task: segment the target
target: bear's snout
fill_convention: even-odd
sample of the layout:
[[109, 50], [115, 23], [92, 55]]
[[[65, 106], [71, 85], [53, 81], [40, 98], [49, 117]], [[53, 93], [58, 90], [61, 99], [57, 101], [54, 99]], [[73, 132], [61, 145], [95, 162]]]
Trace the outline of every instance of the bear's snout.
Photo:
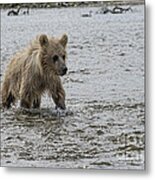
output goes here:
[[69, 68], [65, 67], [63, 69], [63, 73], [66, 74], [68, 69]]
[[61, 68], [61, 71], [60, 75], [62, 76], [66, 74], [68, 69], [66, 66], [63, 66], [62, 70]]

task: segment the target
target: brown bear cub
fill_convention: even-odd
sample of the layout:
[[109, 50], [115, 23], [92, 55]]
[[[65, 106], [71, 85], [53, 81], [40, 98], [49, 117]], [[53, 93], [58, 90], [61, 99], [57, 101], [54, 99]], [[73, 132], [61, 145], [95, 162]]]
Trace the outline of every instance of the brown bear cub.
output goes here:
[[7, 68], [4, 79], [2, 87], [2, 105], [6, 108], [10, 108], [12, 103], [14, 104], [16, 100], [20, 100], [20, 106], [26, 108], [39, 108], [41, 103], [41, 97], [44, 92], [48, 92], [50, 96], [51, 95], [56, 106], [62, 109], [65, 109], [65, 93], [61, 83], [61, 80], [59, 76], [65, 75], [67, 71], [66, 62], [66, 47], [68, 39], [67, 35], [65, 33], [60, 39], [47, 36], [43, 34], [44, 35], [37, 36], [35, 40], [33, 40], [29, 46], [22, 51], [17, 53], [12, 59], [10, 63]]

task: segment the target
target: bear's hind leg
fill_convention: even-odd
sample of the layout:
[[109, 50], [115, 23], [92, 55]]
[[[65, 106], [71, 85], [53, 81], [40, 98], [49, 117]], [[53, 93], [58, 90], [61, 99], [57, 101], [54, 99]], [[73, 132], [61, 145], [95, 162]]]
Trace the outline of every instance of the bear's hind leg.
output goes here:
[[25, 100], [26, 99], [21, 99], [20, 106], [24, 108], [28, 108], [27, 109], [31, 108], [31, 103]]
[[9, 97], [7, 97], [5, 102], [3, 102], [3, 107], [5, 107], [9, 109], [11, 106], [11, 104], [15, 102], [15, 98], [12, 94], [11, 91], [8, 96]]
[[32, 92], [28, 87], [30, 86], [26, 84], [25, 83], [23, 87], [23, 83], [21, 86], [20, 93], [19, 92], [20, 96], [20, 107], [30, 109], [32, 105], [33, 100], [34, 98], [33, 99], [34, 96]]

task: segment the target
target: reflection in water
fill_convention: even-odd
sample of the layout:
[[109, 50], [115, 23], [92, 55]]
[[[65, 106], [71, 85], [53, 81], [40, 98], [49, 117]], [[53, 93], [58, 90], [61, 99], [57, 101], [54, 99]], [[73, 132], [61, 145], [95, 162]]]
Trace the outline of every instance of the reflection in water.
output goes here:
[[[42, 9], [34, 10], [30, 16], [10, 17], [6, 16], [6, 11], [2, 12], [2, 74], [4, 74], [4, 70], [9, 61], [9, 57], [15, 52], [19, 50], [19, 46], [24, 47], [26, 43], [36, 35], [42, 33], [52, 34], [56, 36], [65, 32], [69, 35], [68, 56], [68, 61], [69, 73], [62, 79], [67, 95], [66, 103], [67, 105], [67, 111], [58, 111], [54, 110], [54, 105], [49, 97], [45, 95], [41, 106], [42, 110], [27, 110], [15, 108], [2, 112], [1, 131], [2, 142], [1, 147], [2, 166], [17, 166], [67, 168], [84, 168], [107, 169], [144, 169], [144, 138], [145, 140], [144, 127], [145, 123], [144, 118], [144, 42], [144, 17], [143, 6], [133, 6], [133, 12], [115, 15], [109, 14], [103, 15], [94, 13], [90, 18], [82, 18], [81, 14], [91, 11], [96, 12], [98, 8], [88, 8]], [[22, 26], [23, 32], [19, 31]], [[18, 30], [18, 36], [15, 35]]]

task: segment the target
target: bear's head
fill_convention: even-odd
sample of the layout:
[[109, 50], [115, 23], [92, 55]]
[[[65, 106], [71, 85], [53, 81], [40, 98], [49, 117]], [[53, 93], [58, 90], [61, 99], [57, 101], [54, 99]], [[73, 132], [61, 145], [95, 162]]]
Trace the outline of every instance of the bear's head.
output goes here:
[[67, 73], [66, 60], [66, 47], [68, 40], [68, 38], [66, 34], [62, 35], [62, 37], [58, 39], [51, 37], [47, 37], [46, 35], [42, 34], [41, 36], [40, 34], [39, 41], [41, 49], [41, 56], [42, 64], [43, 68], [49, 72], [50, 71], [54, 72], [57, 75], [63, 76], [64, 75]]

